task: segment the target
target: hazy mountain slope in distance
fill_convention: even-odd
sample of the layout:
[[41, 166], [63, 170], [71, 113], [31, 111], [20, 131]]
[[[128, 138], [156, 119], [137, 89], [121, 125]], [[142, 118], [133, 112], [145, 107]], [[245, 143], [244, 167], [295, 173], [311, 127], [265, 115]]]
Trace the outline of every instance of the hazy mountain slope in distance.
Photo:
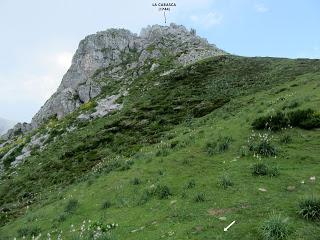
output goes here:
[[0, 135], [5, 134], [7, 130], [8, 130], [14, 126], [16, 124], [14, 123], [16, 122], [12, 121], [6, 119], [0, 118]]

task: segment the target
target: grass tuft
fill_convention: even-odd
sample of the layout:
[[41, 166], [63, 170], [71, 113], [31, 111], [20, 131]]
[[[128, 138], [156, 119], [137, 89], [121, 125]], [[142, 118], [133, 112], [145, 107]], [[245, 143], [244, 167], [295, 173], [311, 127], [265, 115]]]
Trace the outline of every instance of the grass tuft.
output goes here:
[[205, 199], [205, 194], [203, 193], [199, 193], [195, 195], [197, 196], [194, 197], [194, 201], [198, 203], [201, 202], [205, 202], [206, 198]]
[[268, 168], [266, 164], [259, 162], [260, 163], [256, 163], [252, 165], [251, 169], [252, 175], [257, 176], [266, 176], [268, 173]]
[[318, 197], [314, 196], [310, 196], [303, 199], [299, 202], [299, 209], [298, 214], [303, 218], [307, 220], [318, 221], [320, 221], [320, 200]]
[[264, 240], [276, 240], [285, 239], [288, 237], [289, 233], [289, 228], [287, 223], [287, 219], [281, 219], [283, 218], [279, 215], [273, 214], [262, 224], [261, 230], [261, 234]]
[[74, 199], [70, 199], [65, 207], [65, 208], [64, 212], [70, 214], [74, 213], [77, 208], [79, 207], [79, 204], [78, 200]]
[[226, 189], [234, 185], [234, 184], [228, 175], [223, 175], [219, 180], [219, 185], [224, 189]]

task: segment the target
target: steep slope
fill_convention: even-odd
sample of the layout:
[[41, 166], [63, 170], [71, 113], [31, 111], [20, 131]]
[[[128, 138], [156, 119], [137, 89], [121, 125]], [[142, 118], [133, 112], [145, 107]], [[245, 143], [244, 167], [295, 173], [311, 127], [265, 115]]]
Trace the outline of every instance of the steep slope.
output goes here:
[[[0, 196], [3, 223], [22, 215], [19, 221], [14, 221], [2, 228], [2, 234], [17, 236], [17, 232], [24, 224], [30, 229], [37, 227], [44, 233], [50, 232], [56, 237], [55, 229], [63, 229], [67, 240], [72, 238], [69, 232], [71, 223], [79, 230], [82, 221], [90, 219], [118, 223], [119, 227], [112, 232], [121, 239], [151, 239], [155, 236], [169, 237], [173, 239], [190, 238], [205, 239], [219, 236], [223, 238], [221, 230], [226, 223], [217, 218], [227, 216], [228, 220], [236, 219], [241, 223], [228, 234], [228, 239], [257, 239], [259, 225], [272, 209], [290, 217], [290, 222], [296, 229], [291, 239], [314, 239], [319, 228], [316, 224], [300, 220], [296, 212], [299, 197], [319, 191], [319, 185], [307, 180], [319, 172], [319, 163], [316, 157], [319, 153], [318, 131], [293, 129], [268, 134], [277, 150], [276, 158], [262, 157], [271, 166], [278, 166], [280, 173], [279, 177], [255, 177], [250, 175], [250, 166], [257, 161], [254, 153], [249, 150], [248, 140], [252, 135], [251, 124], [257, 116], [274, 112], [278, 110], [291, 111], [297, 107], [303, 109], [310, 108], [317, 109], [319, 101], [320, 60], [297, 60], [266, 58], [248, 58], [232, 56], [222, 56], [205, 60], [160, 77], [162, 70], [147, 73], [132, 83], [127, 94], [117, 101], [124, 106], [109, 116], [88, 120], [78, 119], [79, 115], [91, 114], [98, 104], [91, 101], [62, 121], [53, 119], [35, 133], [41, 136], [49, 135], [44, 149], [35, 148], [29, 158], [15, 170], [8, 168], [1, 181]], [[224, 173], [232, 179], [235, 186], [226, 191], [216, 183]], [[169, 195], [152, 196], [148, 189], [158, 186], [168, 186]], [[68, 198], [71, 202], [75, 199], [80, 208], [70, 214], [60, 206], [68, 205]], [[104, 91], [106, 95], [120, 87], [114, 83]], [[280, 143], [286, 134], [293, 140], [290, 144]], [[104, 200], [111, 209], [100, 210]], [[215, 146], [221, 145], [222, 151], [215, 152]], [[292, 185], [296, 188], [292, 192], [285, 189]], [[32, 218], [38, 219], [39, 223], [27, 222]], [[144, 216], [137, 222], [136, 214]], [[31, 140], [19, 138], [25, 144]], [[259, 193], [259, 188], [268, 190]], [[307, 183], [300, 186], [302, 179]]]

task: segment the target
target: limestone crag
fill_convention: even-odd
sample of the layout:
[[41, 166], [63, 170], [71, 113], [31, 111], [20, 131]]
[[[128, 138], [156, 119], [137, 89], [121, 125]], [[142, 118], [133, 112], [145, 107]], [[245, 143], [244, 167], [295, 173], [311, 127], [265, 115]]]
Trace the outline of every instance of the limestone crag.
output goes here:
[[20, 134], [23, 134], [32, 130], [32, 128], [31, 124], [25, 123], [17, 123], [13, 128], [8, 130], [7, 133], [2, 136], [1, 137], [0, 139], [7, 141], [8, 140], [11, 138]]
[[131, 76], [132, 80], [144, 73], [143, 67], [150, 65], [152, 72], [158, 65], [153, 62], [166, 54], [170, 54], [175, 59], [177, 65], [186, 65], [207, 57], [212, 56], [226, 54], [225, 52], [210, 44], [206, 40], [196, 36], [195, 31], [188, 31], [185, 27], [172, 24], [169, 26], [162, 26], [156, 25], [147, 27], [141, 31], [140, 35], [135, 34], [123, 29], [111, 29], [88, 36], [81, 41], [72, 61], [72, 65], [64, 76], [58, 89], [34, 117], [31, 124], [32, 129], [36, 128], [49, 118], [55, 116], [59, 119], [76, 110], [78, 107], [96, 97], [100, 94], [104, 83], [96, 80], [100, 69], [108, 69], [108, 77], [117, 81], [128, 81], [128, 71], [134, 72]]

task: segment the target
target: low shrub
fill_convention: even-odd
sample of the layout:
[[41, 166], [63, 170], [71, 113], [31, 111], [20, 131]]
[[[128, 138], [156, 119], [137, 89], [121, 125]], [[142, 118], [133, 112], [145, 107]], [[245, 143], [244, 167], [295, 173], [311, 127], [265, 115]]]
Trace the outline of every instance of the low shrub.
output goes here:
[[218, 140], [218, 144], [217, 149], [218, 147], [218, 152], [221, 153], [227, 151], [229, 148], [230, 142], [231, 144], [232, 138], [230, 137], [223, 137]]
[[243, 157], [248, 156], [249, 152], [249, 150], [247, 146], [241, 146], [239, 150], [240, 156]]
[[22, 238], [24, 237], [28, 238], [29, 236], [30, 238], [38, 236], [41, 232], [41, 229], [39, 227], [33, 226], [29, 226], [31, 227], [23, 227], [17, 230], [17, 233], [18, 237]]
[[64, 222], [64, 220], [65, 222], [67, 218], [67, 214], [63, 213], [59, 215], [55, 220], [60, 223]]
[[227, 136], [228, 137], [221, 137], [215, 142], [208, 142], [205, 147], [205, 151], [211, 156], [215, 154], [216, 153], [222, 153], [228, 150], [231, 142], [232, 140], [232, 138]]
[[216, 143], [215, 143], [210, 142], [206, 144], [205, 149], [205, 150], [209, 156], [210, 156], [214, 155], [216, 147]]
[[195, 180], [194, 179], [190, 179], [192, 180], [188, 181], [185, 187], [187, 189], [191, 189], [195, 187], [196, 185]]
[[103, 209], [107, 209], [111, 207], [112, 205], [112, 203], [111, 202], [107, 200], [108, 201], [103, 202], [101, 208]]
[[78, 208], [79, 204], [78, 200], [74, 199], [70, 199], [65, 207], [64, 213], [65, 212], [69, 214], [70, 214], [74, 213], [77, 208]]
[[287, 127], [289, 122], [288, 119], [285, 114], [281, 112], [278, 112], [273, 115], [263, 116], [258, 118], [253, 121], [252, 126], [254, 129], [258, 130], [269, 129], [273, 131], [277, 131]]
[[280, 143], [285, 144], [291, 143], [292, 141], [292, 139], [290, 135], [286, 134], [285, 134], [281, 136], [280, 139]]
[[257, 176], [265, 176], [267, 175], [271, 177], [275, 177], [280, 175], [280, 173], [279, 168], [275, 166], [276, 167], [270, 167], [266, 165], [266, 164], [262, 162], [259, 162], [252, 165], [251, 170], [252, 175]]
[[166, 199], [170, 197], [171, 195], [172, 197], [172, 193], [170, 189], [167, 185], [158, 185], [155, 189], [155, 194], [158, 198], [159, 199]]
[[134, 177], [131, 181], [132, 185], [140, 185], [142, 182], [140, 178], [135, 177], [135, 179]]
[[307, 220], [318, 221], [320, 221], [320, 200], [319, 198], [315, 196], [311, 196], [303, 199], [299, 202], [299, 209], [298, 214], [303, 218]]
[[261, 234], [264, 240], [276, 240], [285, 239], [288, 237], [290, 230], [289, 232], [289, 227], [286, 219], [281, 219], [283, 218], [279, 215], [272, 214], [269, 218], [269, 219], [264, 222], [263, 223], [261, 227]]
[[254, 133], [249, 137], [248, 141], [248, 145], [249, 151], [253, 152], [255, 156], [256, 155], [257, 155], [265, 157], [271, 157], [276, 156], [277, 152], [277, 151], [276, 147], [272, 144], [272, 136], [267, 133], [262, 134], [258, 133], [259, 134]]
[[268, 168], [266, 164], [260, 162], [258, 163], [253, 164], [251, 168], [252, 172], [252, 175], [259, 176], [266, 176], [268, 173]]
[[204, 202], [205, 200], [205, 194], [203, 193], [199, 193], [194, 197], [194, 201], [197, 202]]
[[268, 129], [273, 131], [277, 131], [290, 126], [294, 127], [298, 127], [304, 129], [309, 130], [320, 127], [320, 114], [311, 109], [300, 109], [293, 111], [287, 113], [279, 112], [273, 115], [263, 116], [258, 118], [253, 121], [252, 126], [254, 129], [259, 130]]
[[219, 184], [223, 189], [227, 189], [227, 188], [232, 186], [234, 185], [232, 181], [228, 175], [223, 175], [219, 180]]
[[269, 166], [267, 171], [269, 176], [271, 177], [275, 177], [280, 175], [280, 172], [278, 167], [275, 167], [269, 168]]
[[266, 157], [275, 156], [277, 152], [276, 148], [269, 142], [271, 141], [265, 140], [263, 139], [262, 141], [257, 144], [256, 149], [255, 149], [257, 153], [261, 155]]
[[289, 116], [291, 126], [295, 127], [299, 127], [303, 129], [309, 130], [320, 127], [320, 115], [319, 113], [315, 113], [314, 110], [310, 109], [305, 109], [307, 110], [299, 110], [292, 112], [288, 114]]
[[158, 186], [154, 186], [143, 191], [141, 196], [138, 202], [138, 205], [142, 205], [149, 201], [151, 198], [155, 197], [161, 200], [163, 199], [167, 199], [171, 196], [173, 195], [171, 190], [170, 189], [167, 185], [156, 185]]
[[146, 203], [151, 199], [152, 195], [149, 190], [144, 190], [141, 195], [138, 201], [138, 205], [142, 205]]

